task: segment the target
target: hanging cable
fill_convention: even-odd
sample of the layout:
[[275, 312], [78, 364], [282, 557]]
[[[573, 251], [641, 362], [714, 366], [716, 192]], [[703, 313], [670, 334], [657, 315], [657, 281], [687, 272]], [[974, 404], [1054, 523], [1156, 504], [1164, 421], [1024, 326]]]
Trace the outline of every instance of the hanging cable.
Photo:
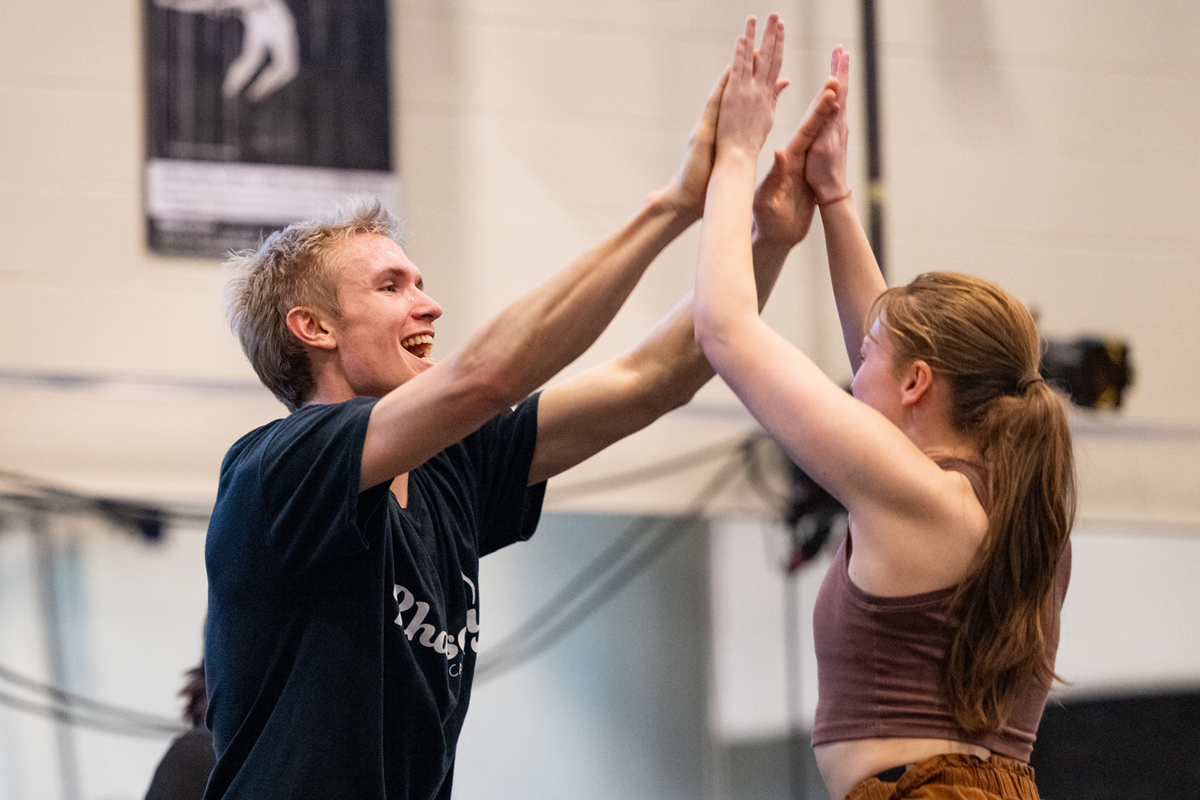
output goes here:
[[[486, 682], [540, 654], [577, 627], [651, 565], [695, 524], [739, 471], [746, 471], [757, 494], [773, 506], [782, 498], [759, 485], [762, 479], [760, 444], [766, 437], [760, 431], [708, 446], [626, 472], [556, 488], [556, 496], [575, 496], [611, 490], [682, 472], [725, 457], [726, 462], [695, 497], [684, 515], [666, 520], [636, 519], [626, 530], [507, 638], [481, 655], [475, 679]], [[49, 698], [49, 702], [32, 701], [0, 690], [0, 705], [122, 735], [158, 737], [174, 735], [185, 729], [174, 720], [90, 699], [26, 677], [0, 664], [0, 681]], [[19, 492], [0, 493], [0, 499], [43, 513], [94, 513], [139, 530], [146, 538], [157, 538], [157, 526], [167, 522], [205, 523], [210, 515], [205, 511], [98, 497], [46, 484], [19, 473], [0, 469], [0, 478], [21, 487]]]
[[753, 433], [725, 440], [648, 465], [616, 474], [554, 487], [553, 494], [555, 498], [569, 497], [592, 494], [647, 482], [680, 472], [686, 471], [729, 455], [733, 451], [766, 437], [761, 433]]
[[89, 716], [59, 705], [35, 701], [0, 690], [0, 705], [20, 711], [61, 721], [73, 726], [86, 727], [123, 736], [141, 738], [170, 738], [183, 732], [186, 728], [180, 723], [164, 718], [158, 722], [136, 722], [102, 716]]
[[[495, 646], [482, 653], [476, 671], [476, 682], [483, 682], [495, 678], [543, 652], [569, 633], [606, 603], [680, 539], [689, 528], [701, 519], [704, 512], [739, 471], [745, 468], [748, 439], [744, 439], [726, 463], [695, 497], [687, 514], [654, 525], [642, 519], [635, 520], [618, 539], [589, 564], [516, 630]], [[650, 534], [655, 526], [660, 530]]]
[[[575, 577], [569, 581], [538, 610], [504, 641], [487, 651], [489, 655], [502, 653], [506, 643], [532, 638], [545, 626], [549, 625], [571, 602], [580, 597], [639, 546], [645, 546], [645, 537], [655, 523], [640, 519], [632, 523]], [[579, 492], [598, 491], [625, 485], [694, 466], [711, 460], [716, 456], [728, 457], [733, 453], [744, 452], [748, 445], [762, 437], [756, 433], [694, 451], [647, 467], [572, 485], [565, 488]]]
[[48, 483], [27, 475], [9, 470], [0, 469], [0, 480], [8, 485], [8, 489], [0, 492], [0, 501], [35, 513], [93, 515], [106, 519], [124, 528], [137, 532], [144, 539], [155, 541], [161, 539], [165, 528], [175, 524], [204, 525], [210, 517], [208, 506], [179, 503], [168, 504], [93, 495]]
[[106, 703], [66, 691], [51, 684], [39, 681], [24, 675], [4, 665], [0, 665], [0, 680], [26, 691], [44, 696], [54, 703], [71, 708], [81, 709], [91, 713], [108, 716], [114, 724], [118, 723], [146, 727], [156, 730], [163, 729], [181, 730], [181, 726], [174, 719], [155, 714]]

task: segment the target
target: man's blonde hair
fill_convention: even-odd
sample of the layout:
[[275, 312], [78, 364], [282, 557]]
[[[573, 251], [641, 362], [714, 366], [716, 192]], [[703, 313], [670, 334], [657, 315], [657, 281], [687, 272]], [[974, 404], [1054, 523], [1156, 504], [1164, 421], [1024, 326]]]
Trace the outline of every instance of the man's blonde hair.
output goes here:
[[338, 267], [333, 256], [338, 245], [360, 234], [382, 235], [400, 244], [400, 224], [378, 199], [355, 197], [329, 212], [290, 225], [268, 237], [257, 249], [231, 253], [224, 265], [230, 275], [225, 288], [225, 312], [230, 325], [262, 383], [292, 412], [311, 397], [316, 387], [309, 360], [301, 341], [286, 327], [289, 310], [301, 305], [336, 317], [340, 315], [337, 288]]

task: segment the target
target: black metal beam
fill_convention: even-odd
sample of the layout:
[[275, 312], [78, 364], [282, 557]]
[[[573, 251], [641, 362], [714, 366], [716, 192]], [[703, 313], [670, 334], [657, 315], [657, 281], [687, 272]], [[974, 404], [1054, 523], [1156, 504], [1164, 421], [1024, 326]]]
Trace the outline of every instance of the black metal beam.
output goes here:
[[867, 144], [868, 213], [867, 232], [871, 246], [885, 279], [887, 275], [885, 263], [883, 224], [884, 185], [882, 180], [878, 90], [876, 17], [874, 0], [862, 0], [862, 39], [864, 55], [864, 76], [866, 112]]

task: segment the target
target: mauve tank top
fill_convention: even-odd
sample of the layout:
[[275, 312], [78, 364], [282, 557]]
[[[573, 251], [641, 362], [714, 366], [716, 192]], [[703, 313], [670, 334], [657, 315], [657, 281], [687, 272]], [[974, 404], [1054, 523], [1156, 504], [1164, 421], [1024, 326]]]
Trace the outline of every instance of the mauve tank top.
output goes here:
[[[1050, 687], [1035, 680], [1025, 687], [1007, 723], [996, 731], [973, 735], [956, 726], [941, 688], [941, 675], [952, 632], [946, 617], [955, 587], [905, 597], [879, 597], [864, 592], [851, 582], [846, 536], [824, 580], [814, 608], [814, 639], [818, 669], [818, 697], [812, 745], [871, 738], [928, 738], [947, 739], [981, 746], [995, 753], [1023, 761], [1029, 759]], [[940, 467], [966, 475], [984, 507], [988, 508], [986, 484], [979, 466], [955, 459], [938, 461]], [[1057, 606], [1061, 610], [1069, 579], [1071, 554], [1069, 541], [1056, 575]], [[1057, 612], [1046, 642], [1052, 662], [1059, 641], [1059, 616]]]

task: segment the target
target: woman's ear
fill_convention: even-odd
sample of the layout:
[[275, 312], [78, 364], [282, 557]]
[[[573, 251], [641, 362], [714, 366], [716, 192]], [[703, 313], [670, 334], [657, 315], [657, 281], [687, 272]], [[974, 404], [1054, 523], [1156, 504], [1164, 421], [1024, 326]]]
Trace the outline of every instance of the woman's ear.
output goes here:
[[334, 334], [320, 313], [307, 307], [297, 306], [289, 311], [286, 318], [286, 323], [289, 330], [305, 345], [322, 349], [334, 349], [336, 345]]
[[919, 359], [913, 361], [902, 372], [901, 379], [901, 405], [912, 406], [917, 405], [927, 397], [933, 382], [932, 370], [927, 362]]

